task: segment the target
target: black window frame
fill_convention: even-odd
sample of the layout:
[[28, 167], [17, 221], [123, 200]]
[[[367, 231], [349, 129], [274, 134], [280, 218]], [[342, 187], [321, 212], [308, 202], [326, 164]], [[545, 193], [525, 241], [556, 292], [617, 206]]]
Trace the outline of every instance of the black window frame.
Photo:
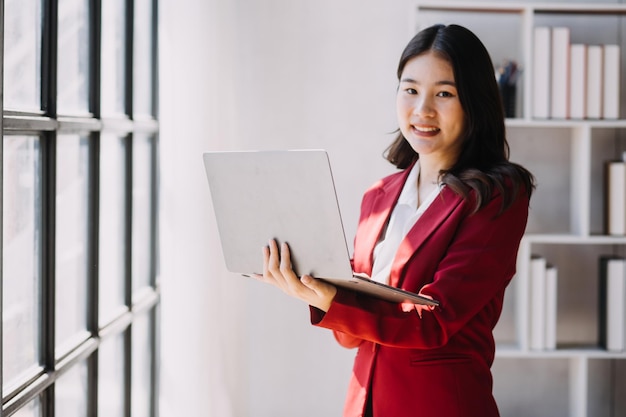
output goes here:
[[[102, 342], [120, 335], [124, 337], [124, 417], [131, 417], [133, 354], [132, 328], [135, 318], [149, 316], [150, 371], [149, 406], [150, 416], [158, 417], [159, 342], [160, 286], [158, 279], [158, 175], [159, 171], [158, 72], [158, 0], [150, 0], [152, 9], [151, 22], [152, 116], [133, 117], [133, 49], [135, 0], [125, 0], [126, 27], [125, 40], [125, 116], [102, 118], [100, 108], [101, 51], [100, 46], [102, 0], [89, 0], [89, 64], [89, 114], [76, 116], [58, 114], [56, 103], [57, 93], [56, 79], [58, 18], [58, 0], [42, 0], [41, 111], [25, 111], [3, 108], [3, 116], [0, 122], [4, 141], [14, 135], [38, 135], [40, 139], [42, 203], [41, 271], [40, 326], [40, 365], [23, 381], [12, 387], [5, 387], [0, 371], [0, 384], [3, 390], [1, 417], [8, 417], [39, 397], [41, 417], [53, 417], [55, 413], [55, 381], [79, 363], [87, 362], [87, 416], [98, 416], [98, 348]], [[55, 201], [56, 150], [57, 136], [64, 134], [78, 134], [87, 138], [89, 145], [88, 204], [87, 293], [87, 325], [88, 337], [74, 345], [69, 352], [60, 357], [55, 355], [55, 232], [56, 224]], [[103, 326], [99, 322], [98, 266], [99, 246], [99, 204], [100, 146], [102, 133], [113, 133], [116, 137], [125, 138], [125, 207], [124, 211], [125, 237], [125, 252], [124, 279], [126, 309]], [[140, 296], [132, 294], [133, 228], [133, 139], [135, 135], [149, 135], [151, 139], [150, 214], [149, 270], [150, 274], [149, 286], [141, 289]], [[2, 41], [0, 45], [0, 71], [4, 72], [4, 49]], [[2, 308], [3, 272], [0, 268], [0, 308]], [[5, 20], [4, 0], [0, 0], [0, 19]], [[0, 337], [5, 337], [3, 325], [0, 321]], [[0, 91], [4, 91], [4, 80], [1, 76]], [[0, 211], [4, 203], [0, 192]], [[2, 147], [0, 151], [0, 165], [2, 160]], [[0, 343], [0, 360], [3, 353]], [[4, 229], [0, 221], [0, 233]], [[0, 255], [3, 250], [0, 240]]]

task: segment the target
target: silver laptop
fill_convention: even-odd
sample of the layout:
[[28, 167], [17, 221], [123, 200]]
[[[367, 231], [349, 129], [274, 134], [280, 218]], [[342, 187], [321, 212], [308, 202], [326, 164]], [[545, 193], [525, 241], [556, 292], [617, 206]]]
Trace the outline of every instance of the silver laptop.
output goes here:
[[289, 245], [294, 270], [298, 276], [309, 274], [338, 286], [394, 302], [408, 302], [427, 305], [438, 305], [437, 301], [387, 285], [372, 281], [367, 277], [353, 274], [328, 156], [324, 150], [293, 150], [289, 151], [251, 151], [209, 152], [202, 154], [219, 232], [226, 267], [229, 271], [246, 275], [263, 272], [262, 247], [267, 245], [270, 239], [276, 239], [279, 244], [286, 241]]

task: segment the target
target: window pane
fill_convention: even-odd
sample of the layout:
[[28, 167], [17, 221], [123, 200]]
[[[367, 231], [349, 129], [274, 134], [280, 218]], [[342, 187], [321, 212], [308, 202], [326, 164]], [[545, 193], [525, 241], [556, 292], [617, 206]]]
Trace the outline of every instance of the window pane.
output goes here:
[[36, 110], [40, 110], [41, 60], [41, 23], [42, 19], [41, 0], [5, 0], [4, 37], [4, 108]]
[[56, 201], [56, 339], [58, 347], [86, 327], [87, 276], [88, 220], [88, 140], [75, 135], [59, 135], [57, 142]]
[[111, 319], [118, 308], [124, 305], [125, 301], [124, 285], [125, 281], [125, 182], [125, 140], [112, 135], [102, 135], [100, 143], [100, 197], [99, 266], [99, 308], [100, 324], [104, 324]]
[[101, 70], [101, 110], [102, 114], [123, 114], [125, 110], [124, 102], [125, 84], [125, 4], [125, 0], [107, 0], [102, 3], [102, 34], [101, 47], [102, 51]]
[[153, 213], [152, 201], [153, 197], [153, 137], [142, 135], [136, 135], [133, 139], [133, 181], [132, 222], [133, 226], [132, 233], [132, 271], [133, 291], [143, 288], [151, 285], [151, 248], [153, 237], [151, 228]]
[[153, 27], [152, 14], [152, 0], [135, 0], [134, 31], [134, 35], [133, 64], [134, 68], [133, 79], [134, 86], [133, 97], [133, 110], [136, 115], [153, 115], [153, 81], [154, 73], [152, 61], [153, 61], [152, 36]]
[[87, 366], [86, 362], [81, 362], [70, 369], [59, 378], [55, 384], [55, 415], [65, 417], [87, 417]]
[[58, 90], [58, 101], [57, 106], [59, 114], [83, 114], [89, 111], [89, 56], [89, 17], [88, 0], [59, 0], [58, 5], [58, 70], [57, 74]]
[[38, 417], [42, 416], [39, 396], [37, 398], [31, 401], [21, 408], [14, 414], [11, 416], [16, 417]]
[[153, 378], [151, 364], [153, 352], [151, 348], [151, 319], [153, 315], [149, 312], [139, 317], [132, 323], [132, 396], [131, 400], [132, 412], [132, 416], [137, 416], [146, 417], [150, 416], [150, 408], [151, 400], [150, 395]]
[[3, 352], [2, 369], [5, 386], [28, 368], [39, 363], [39, 334], [37, 330], [41, 327], [39, 309], [40, 304], [41, 236], [41, 158], [38, 137], [16, 136], [4, 137], [3, 171], [3, 199], [4, 203], [3, 218], [3, 308], [2, 315], [3, 337]]
[[100, 416], [124, 416], [124, 339], [123, 334], [111, 338], [103, 341], [98, 351], [98, 359], [99, 363], [98, 368], [98, 412]]

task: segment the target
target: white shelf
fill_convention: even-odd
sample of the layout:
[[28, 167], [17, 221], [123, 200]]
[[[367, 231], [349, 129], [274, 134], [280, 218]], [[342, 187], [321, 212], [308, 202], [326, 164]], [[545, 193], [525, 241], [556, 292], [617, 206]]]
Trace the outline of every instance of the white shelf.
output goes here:
[[587, 236], [583, 236], [570, 234], [527, 234], [523, 237], [523, 241], [531, 244], [535, 243], [542, 244], [572, 244], [595, 245], [626, 245], [626, 236], [591, 235]]
[[596, 128], [619, 129], [626, 128], [626, 120], [607, 120], [609, 119], [598, 120], [558, 119], [542, 119], [520, 118], [508, 118], [504, 121], [507, 127], [539, 128]]
[[601, 348], [591, 347], [559, 347], [554, 350], [534, 350], [522, 349], [518, 346], [504, 345], [498, 345], [496, 349], [496, 356], [504, 358], [524, 358], [537, 359], [541, 358], [546, 359], [554, 358], [567, 359], [572, 358], [595, 359], [626, 359], [626, 352], [612, 352]]
[[[509, 372], [516, 367], [523, 373], [529, 361], [542, 360], [541, 365], [555, 370], [556, 378], [542, 387], [537, 379], [522, 378], [530, 387], [522, 382], [510, 392], [511, 405], [500, 404], [503, 415], [521, 416], [532, 415], [552, 415], [554, 404], [570, 409], [557, 411], [560, 415], [575, 417], [597, 417], [606, 415], [606, 397], [597, 396], [600, 391], [613, 390], [613, 397], [619, 397], [618, 390], [626, 391], [626, 367], [614, 363], [626, 364], [626, 352], [612, 352], [598, 347], [598, 257], [607, 253], [626, 256], [626, 236], [604, 236], [603, 187], [604, 161], [617, 158], [626, 150], [626, 119], [532, 119], [532, 51], [534, 28], [538, 26], [567, 26], [572, 28], [572, 43], [604, 44], [617, 43], [621, 45], [622, 54], [626, 56], [626, 35], [622, 32], [626, 21], [626, 4], [591, 2], [582, 3], [554, 2], [432, 0], [424, 1], [417, 0], [411, 5], [410, 28], [412, 35], [417, 29], [436, 23], [458, 23], [472, 29], [489, 49], [494, 63], [511, 59], [517, 61], [523, 73], [517, 92], [518, 117], [505, 119], [512, 160], [529, 168], [537, 177], [538, 187], [531, 201], [528, 232], [522, 239], [518, 256], [517, 274], [510, 286], [501, 321], [506, 325], [500, 337], [508, 343], [497, 342], [496, 357], [506, 359], [505, 369]], [[530, 350], [530, 258], [536, 251], [558, 267], [557, 350]], [[550, 396], [541, 397], [520, 409], [516, 392], [554, 390], [550, 383], [562, 384], [559, 390], [569, 392], [569, 402], [554, 402]], [[611, 399], [612, 415], [626, 415], [625, 403]], [[511, 376], [508, 372], [503, 378], [510, 382]], [[622, 117], [626, 117], [626, 107], [622, 109]], [[626, 85], [626, 80], [622, 74], [622, 86]], [[610, 385], [621, 381], [616, 389]], [[626, 66], [626, 59], [622, 56], [622, 65]]]
[[553, 3], [545, 2], [535, 3], [513, 2], [499, 2], [493, 1], [489, 2], [451, 1], [417, 1], [418, 8], [424, 10], [491, 13], [500, 12], [520, 13], [522, 12], [541, 13], [564, 13], [587, 14], [619, 14], [626, 13], [626, 4], [594, 3]]

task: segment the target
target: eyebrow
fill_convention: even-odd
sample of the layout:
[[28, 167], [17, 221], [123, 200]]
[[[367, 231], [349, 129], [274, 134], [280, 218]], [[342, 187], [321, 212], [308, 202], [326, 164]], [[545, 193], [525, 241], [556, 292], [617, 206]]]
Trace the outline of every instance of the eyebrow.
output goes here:
[[[456, 83], [454, 81], [446, 80], [440, 80], [442, 81], [438, 81], [434, 84], [439, 85], [448, 85], [454, 87], [456, 87]], [[400, 80], [400, 83], [409, 83], [418, 84], [420, 83], [415, 80], [410, 78], [405, 78]]]

